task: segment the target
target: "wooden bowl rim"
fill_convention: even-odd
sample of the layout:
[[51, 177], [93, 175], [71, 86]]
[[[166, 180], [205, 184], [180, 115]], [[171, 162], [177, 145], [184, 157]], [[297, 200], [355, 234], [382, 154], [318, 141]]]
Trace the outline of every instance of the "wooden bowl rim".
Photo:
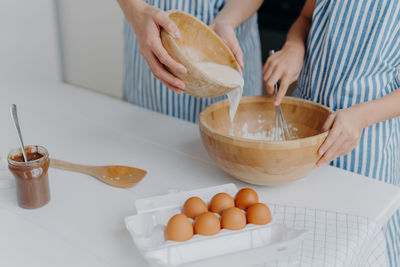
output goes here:
[[[215, 139], [228, 143], [244, 147], [255, 147], [273, 149], [279, 148], [280, 149], [289, 149], [307, 146], [312, 145], [318, 142], [318, 140], [325, 139], [330, 131], [327, 131], [313, 136], [292, 140], [283, 141], [261, 140], [254, 140], [241, 137], [226, 135], [219, 132], [213, 129], [206, 123], [205, 118], [206, 114], [222, 106], [229, 105], [228, 99], [224, 99], [213, 104], [207, 107], [200, 113], [199, 118], [199, 125], [200, 131], [205, 133], [208, 135], [213, 135]], [[301, 102], [310, 104], [328, 111], [330, 114], [334, 112], [329, 108], [321, 104], [312, 101], [294, 97], [285, 96], [282, 102]], [[261, 96], [245, 96], [241, 99], [240, 103], [257, 102], [264, 102], [268, 99], [273, 100], [273, 97]]]
[[[223, 49], [226, 50], [233, 61], [236, 68], [235, 70], [239, 72], [243, 76], [242, 70], [233, 53], [231, 50], [220, 37], [203, 22], [192, 15], [182, 11], [178, 10], [170, 10], [166, 12], [168, 16], [174, 14], [178, 14], [182, 16], [186, 17], [194, 21], [199, 25], [200, 29], [203, 29], [211, 34], [220, 44]], [[182, 53], [180, 48], [177, 44], [173, 36], [163, 29], [160, 30], [169, 37], [169, 42], [179, 54], [179, 56], [185, 59], [192, 69], [193, 69], [200, 73], [210, 81], [214, 84], [220, 87], [230, 88], [232, 90], [236, 88], [235, 86], [231, 86], [224, 84], [213, 78], [206, 73], [197, 68], [192, 60]], [[230, 65], [224, 65], [230, 67]]]

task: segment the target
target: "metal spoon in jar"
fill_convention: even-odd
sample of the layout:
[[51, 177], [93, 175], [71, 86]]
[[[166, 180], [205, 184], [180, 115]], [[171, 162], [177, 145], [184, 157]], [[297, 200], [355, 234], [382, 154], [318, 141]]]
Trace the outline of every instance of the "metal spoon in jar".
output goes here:
[[25, 147], [24, 145], [22, 136], [19, 123], [17, 112], [17, 106], [14, 104], [11, 105], [10, 110], [14, 124], [19, 140], [21, 148], [22, 154], [23, 154], [24, 162], [28, 162], [27, 156], [24, 147]]

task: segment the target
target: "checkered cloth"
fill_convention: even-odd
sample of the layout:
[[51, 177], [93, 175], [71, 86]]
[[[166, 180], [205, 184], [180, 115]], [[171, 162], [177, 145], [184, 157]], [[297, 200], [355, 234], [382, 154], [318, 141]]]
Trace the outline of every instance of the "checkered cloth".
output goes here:
[[254, 265], [254, 267], [291, 266], [335, 266], [346, 267], [388, 266], [388, 262], [386, 244], [384, 234], [382, 230], [374, 221], [367, 218], [348, 214], [308, 208], [277, 205], [269, 205], [274, 216], [274, 222], [278, 224], [284, 224], [290, 227], [308, 230], [300, 249], [294, 254], [280, 258], [276, 260]]

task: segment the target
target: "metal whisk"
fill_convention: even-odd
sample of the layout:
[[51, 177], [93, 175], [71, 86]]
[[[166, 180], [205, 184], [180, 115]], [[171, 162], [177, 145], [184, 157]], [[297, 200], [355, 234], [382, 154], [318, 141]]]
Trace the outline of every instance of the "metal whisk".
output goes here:
[[[290, 140], [291, 138], [287, 124], [284, 118], [282, 110], [281, 105], [276, 106], [275, 115], [275, 128], [274, 139], [275, 141], [279, 141]], [[274, 97], [276, 97], [278, 90], [278, 84], [275, 84], [274, 95]], [[272, 51], [269, 51], [269, 56], [271, 56], [275, 53], [274, 50], [270, 50]]]

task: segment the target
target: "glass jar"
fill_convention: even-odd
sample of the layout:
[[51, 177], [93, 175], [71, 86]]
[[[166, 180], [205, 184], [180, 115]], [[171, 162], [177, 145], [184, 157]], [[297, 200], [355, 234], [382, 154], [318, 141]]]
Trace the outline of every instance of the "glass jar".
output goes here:
[[48, 151], [44, 147], [38, 146], [26, 146], [25, 151], [29, 162], [24, 162], [21, 149], [15, 149], [10, 152], [8, 156], [8, 167], [15, 177], [16, 181], [17, 189], [18, 202], [21, 207], [30, 209], [42, 207], [49, 202], [50, 198], [48, 175], [47, 171], [50, 163]]

